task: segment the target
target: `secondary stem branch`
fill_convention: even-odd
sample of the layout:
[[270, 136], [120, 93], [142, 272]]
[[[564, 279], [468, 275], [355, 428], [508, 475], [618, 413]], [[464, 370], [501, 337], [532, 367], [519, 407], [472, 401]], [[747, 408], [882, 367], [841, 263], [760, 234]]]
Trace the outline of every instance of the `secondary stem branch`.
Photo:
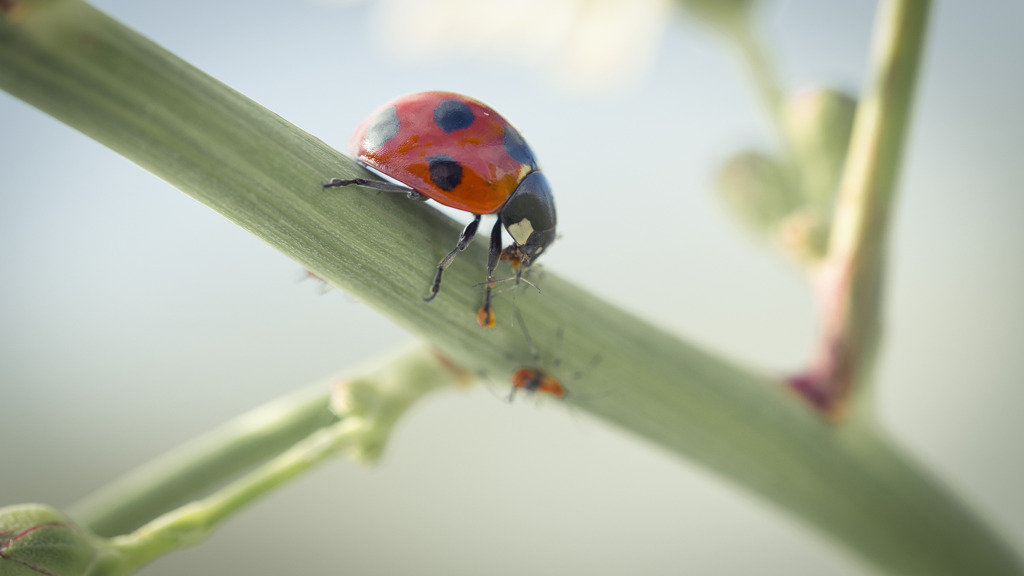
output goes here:
[[76, 504], [68, 512], [81, 525], [105, 537], [128, 532], [174, 507], [200, 496], [226, 480], [272, 457], [314, 431], [335, 422], [338, 418], [329, 409], [329, 388], [326, 382], [314, 387], [276, 400], [241, 416], [149, 463]]
[[[426, 394], [452, 384], [464, 376], [421, 345], [360, 377], [337, 381], [331, 403], [336, 415], [325, 423], [323, 417], [315, 420], [322, 425], [296, 443], [234, 481], [208, 495], [165, 513], [130, 533], [109, 539], [110, 544], [117, 552], [126, 574], [170, 550], [199, 543], [219, 524], [240, 509], [342, 451], [359, 460], [373, 460], [380, 454], [400, 416]], [[291, 399], [270, 404], [239, 419], [233, 424], [245, 432], [215, 435], [209, 443], [216, 453], [231, 461], [235, 451], [247, 453], [250, 442], [270, 436], [281, 427], [278, 421], [309, 421], [310, 406], [329, 414], [327, 400], [319, 394], [308, 402], [297, 402]], [[201, 444], [194, 459], [187, 458], [187, 451], [175, 458], [186, 472], [203, 465], [209, 449]], [[167, 492], [178, 494], [182, 490], [145, 473], [142, 478], [153, 478], [150, 489], [140, 492], [150, 497]], [[214, 465], [214, 470], [206, 474], [223, 482], [232, 476], [231, 469]], [[142, 509], [148, 501], [139, 501], [130, 493], [123, 504], [135, 503]], [[193, 492], [206, 484], [186, 484]], [[186, 482], [193, 476], [177, 474]]]

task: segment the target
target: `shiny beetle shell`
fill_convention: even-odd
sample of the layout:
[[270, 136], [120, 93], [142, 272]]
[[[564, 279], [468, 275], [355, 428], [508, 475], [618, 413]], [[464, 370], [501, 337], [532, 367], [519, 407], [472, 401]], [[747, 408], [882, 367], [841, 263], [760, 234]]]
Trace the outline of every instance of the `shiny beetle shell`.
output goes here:
[[490, 107], [472, 98], [449, 92], [423, 92], [397, 98], [370, 115], [355, 131], [349, 145], [350, 151], [359, 161], [444, 205], [475, 214], [490, 214], [500, 211], [525, 178], [538, 167], [532, 152], [518, 131], [505, 119]]

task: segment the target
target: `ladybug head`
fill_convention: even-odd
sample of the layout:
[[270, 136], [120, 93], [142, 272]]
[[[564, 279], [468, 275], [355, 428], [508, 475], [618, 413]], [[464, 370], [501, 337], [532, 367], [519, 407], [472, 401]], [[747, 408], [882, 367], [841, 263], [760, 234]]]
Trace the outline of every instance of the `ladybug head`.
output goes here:
[[500, 221], [512, 238], [518, 253], [524, 260], [526, 264], [540, 255], [546, 247], [554, 241], [556, 233], [556, 215], [552, 195], [546, 178], [539, 171], [533, 171], [523, 179], [499, 213]]

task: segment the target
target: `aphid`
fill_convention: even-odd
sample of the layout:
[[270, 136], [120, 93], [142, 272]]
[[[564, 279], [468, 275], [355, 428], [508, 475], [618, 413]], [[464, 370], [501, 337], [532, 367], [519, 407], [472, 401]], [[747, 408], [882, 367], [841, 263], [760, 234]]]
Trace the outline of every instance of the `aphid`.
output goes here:
[[[431, 301], [439, 291], [443, 274], [458, 253], [466, 248], [475, 236], [483, 214], [496, 214], [497, 220], [492, 230], [483, 302], [476, 318], [482, 327], [494, 327], [495, 319], [491, 304], [491, 292], [495, 284], [493, 273], [499, 259], [513, 262], [519, 276], [554, 241], [556, 234], [556, 214], [549, 184], [539, 168], [532, 152], [518, 131], [492, 108], [472, 98], [449, 92], [422, 92], [401, 97], [386, 104], [372, 114], [356, 129], [349, 144], [350, 152], [358, 161], [401, 183], [359, 179], [332, 179], [324, 188], [355, 185], [383, 191], [405, 193], [411, 198], [427, 197], [447, 206], [474, 214], [474, 219], [463, 230], [455, 247], [439, 261], [426, 301]], [[512, 246], [502, 249], [502, 227], [512, 236]]]
[[[560, 398], [565, 398], [568, 392], [558, 379], [545, 370], [536, 366], [525, 366], [517, 369], [512, 376], [512, 389], [509, 395], [509, 402], [513, 401], [516, 391], [521, 389], [527, 392], [541, 392]], [[532, 354], [534, 365], [539, 364], [540, 355], [534, 344], [521, 314], [516, 309], [514, 315], [521, 329]], [[553, 363], [556, 369], [562, 361], [559, 357], [563, 335], [563, 331], [560, 327], [557, 332], [557, 349]]]
[[509, 401], [513, 401], [516, 390], [521, 389], [528, 392], [540, 392], [552, 395], [556, 397], [563, 398], [567, 395], [567, 391], [562, 385], [560, 381], [550, 374], [539, 368], [527, 367], [518, 368], [513, 374], [512, 379], [513, 388], [509, 396]]

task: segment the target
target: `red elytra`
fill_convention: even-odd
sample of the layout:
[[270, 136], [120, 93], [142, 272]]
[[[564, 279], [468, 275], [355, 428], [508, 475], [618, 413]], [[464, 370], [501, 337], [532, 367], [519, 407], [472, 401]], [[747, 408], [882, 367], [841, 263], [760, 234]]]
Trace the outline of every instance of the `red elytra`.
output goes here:
[[[324, 184], [324, 188], [356, 185], [381, 191], [405, 193], [413, 198], [427, 197], [447, 206], [472, 213], [475, 217], [462, 233], [456, 246], [439, 262], [427, 301], [432, 300], [439, 291], [443, 273], [458, 253], [466, 248], [475, 236], [482, 214], [495, 214], [499, 217], [492, 230], [483, 302], [476, 319], [483, 328], [495, 326], [490, 294], [495, 284], [493, 273], [499, 259], [512, 262], [517, 271], [516, 280], [555, 239], [556, 215], [550, 188], [525, 140], [511, 124], [491, 108], [472, 98], [449, 92], [424, 92], [400, 97], [378, 109], [357, 128], [349, 144], [351, 153], [362, 163], [395, 180], [401, 184], [365, 179], [334, 179]], [[513, 244], [502, 250], [502, 227], [511, 235]]]
[[[538, 168], [533, 155], [519, 133], [509, 122], [490, 107], [472, 98], [454, 93], [433, 91], [406, 95], [386, 104], [369, 116], [355, 131], [349, 143], [350, 153], [363, 163], [444, 205], [475, 214], [489, 214], [499, 211], [527, 175]], [[456, 161], [461, 168], [461, 175], [456, 181], [453, 177], [444, 178], [446, 160]]]

